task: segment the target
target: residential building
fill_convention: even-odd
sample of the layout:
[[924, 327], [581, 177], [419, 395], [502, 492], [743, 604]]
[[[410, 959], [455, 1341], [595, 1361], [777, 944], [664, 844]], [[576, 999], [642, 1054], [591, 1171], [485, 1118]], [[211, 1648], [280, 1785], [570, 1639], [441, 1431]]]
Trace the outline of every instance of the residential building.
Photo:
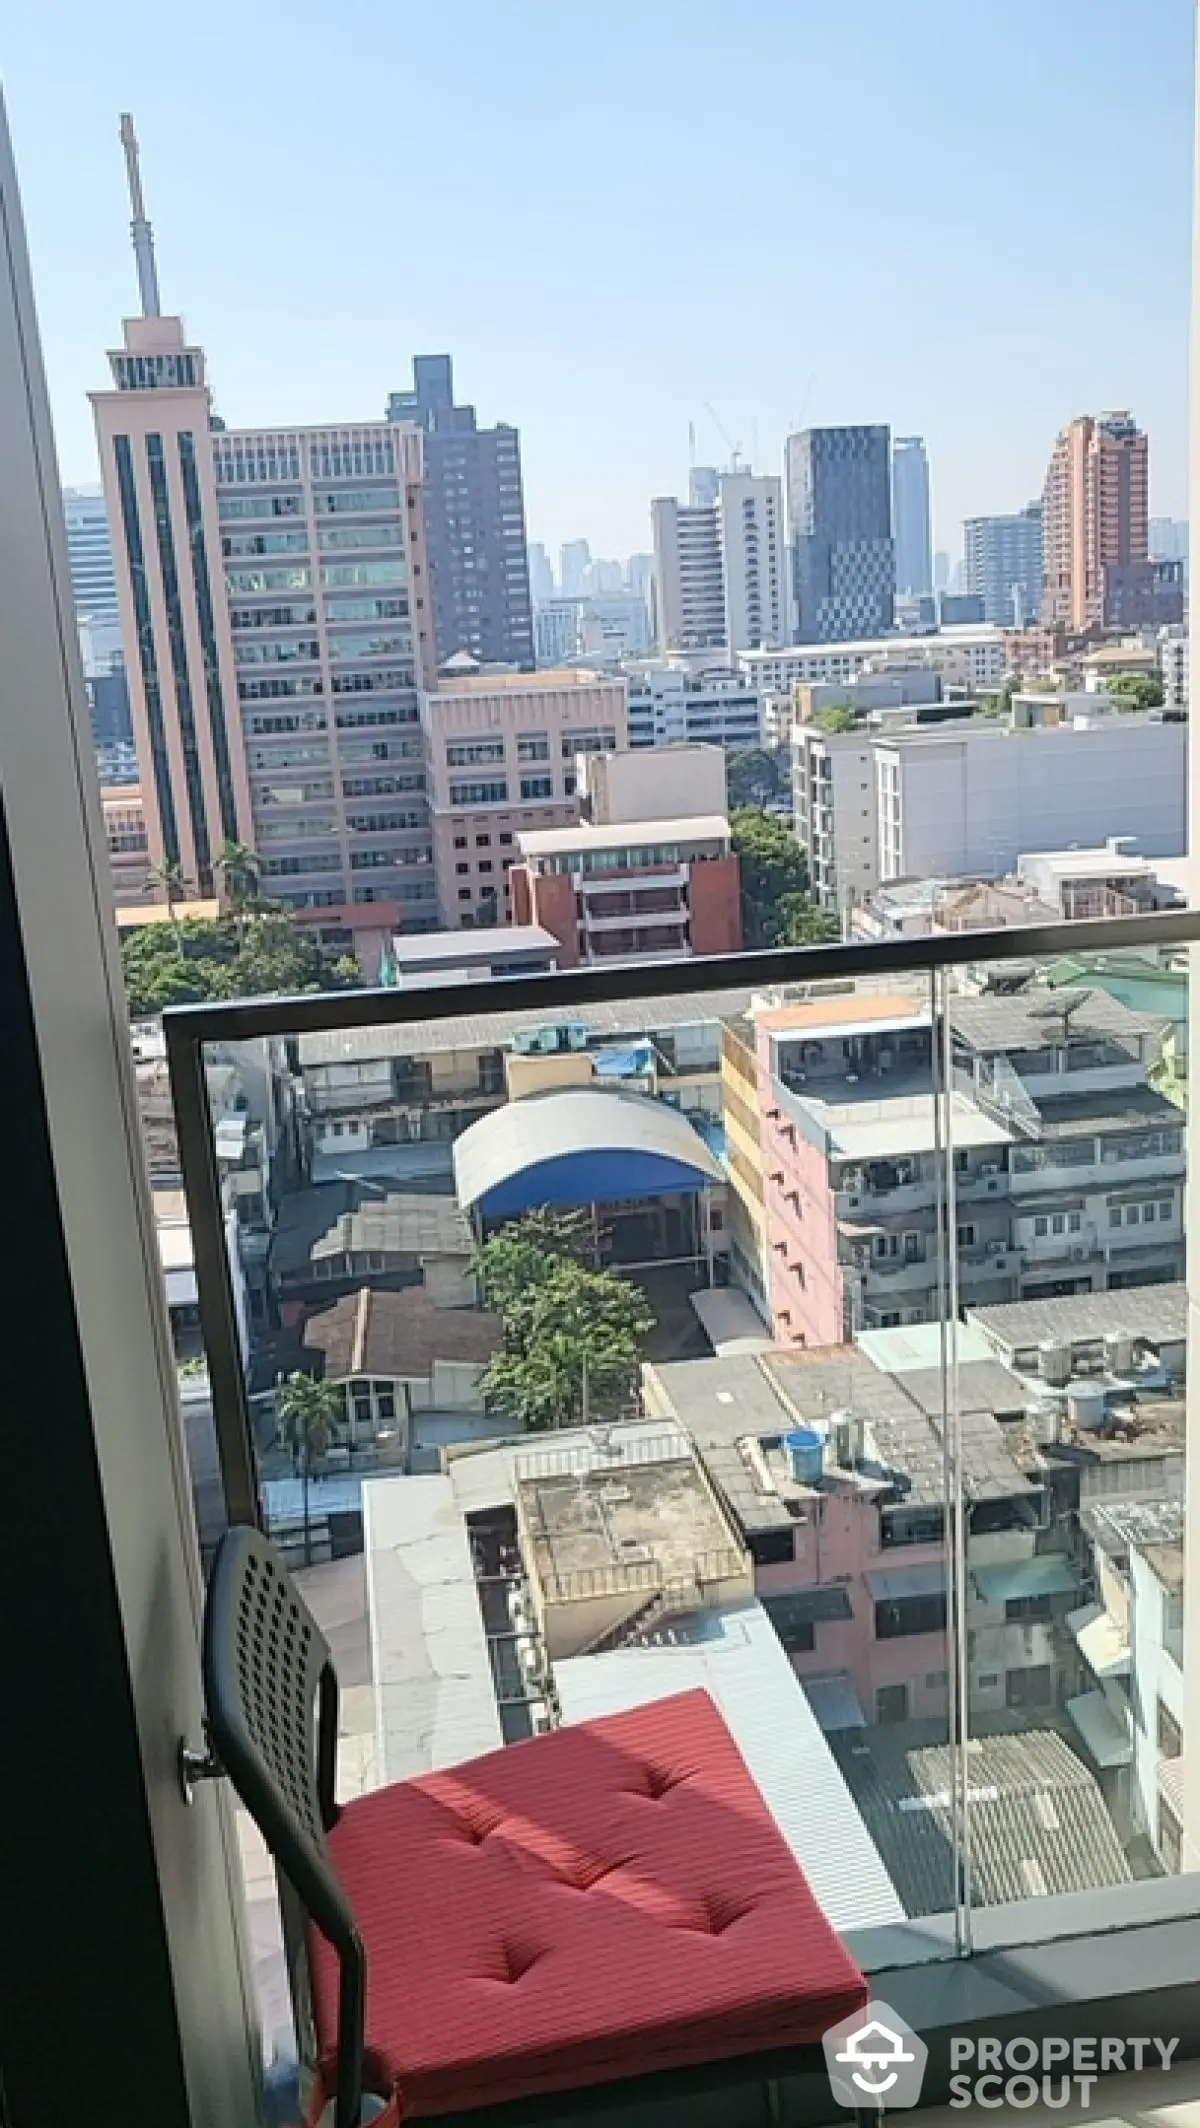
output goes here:
[[411, 1469], [413, 1412], [483, 1411], [484, 1403], [479, 1381], [490, 1359], [503, 1348], [503, 1324], [471, 1304], [441, 1306], [426, 1285], [411, 1285], [394, 1291], [365, 1284], [307, 1317], [303, 1330], [305, 1352], [320, 1355], [323, 1378], [342, 1390], [347, 1418], [346, 1456], [368, 1447], [378, 1458]]
[[548, 552], [543, 543], [534, 542], [529, 544], [528, 550], [531, 598], [535, 610], [554, 596], [556, 587], [554, 573]]
[[93, 394], [104, 480], [118, 526], [117, 569], [150, 860], [175, 862], [202, 893], [210, 890], [216, 852], [227, 838], [256, 848], [270, 893], [296, 907], [345, 908], [382, 898], [400, 903], [406, 925], [428, 926], [435, 913], [417, 695], [418, 673], [431, 668], [432, 636], [425, 590], [421, 438], [415, 429], [388, 422], [311, 430], [236, 430], [213, 425], [203, 352], [186, 344], [178, 318], [127, 320], [124, 348], [112, 356], [115, 390]]
[[587, 586], [587, 575], [592, 560], [590, 546], [585, 538], [564, 543], [560, 549], [559, 587], [562, 597], [577, 598], [584, 596]]
[[726, 613], [719, 512], [716, 502], [684, 505], [672, 496], [652, 500], [651, 511], [655, 566], [655, 638], [661, 651], [723, 650], [725, 645]]
[[887, 632], [893, 625], [895, 573], [891, 515], [890, 433], [886, 425], [809, 429], [788, 438], [786, 448], [787, 525], [792, 560], [797, 642], [841, 642]]
[[899, 595], [923, 598], [933, 593], [933, 572], [929, 468], [924, 440], [920, 437], [896, 437], [892, 449], [892, 507], [896, 589]]
[[[866, 717], [876, 712], [923, 707], [930, 709], [943, 705], [944, 692], [940, 673], [922, 666], [877, 675], [867, 674], [854, 680], [797, 683], [793, 691], [791, 703], [794, 722], [805, 723], [825, 708], [847, 707]], [[962, 714], [961, 706], [945, 702], [949, 714]]]
[[731, 657], [764, 644], [782, 644], [786, 639], [786, 567], [782, 485], [778, 476], [759, 476], [740, 470], [720, 475], [717, 507], [724, 595], [724, 644]]
[[[986, 720], [881, 732], [873, 742], [880, 882], [909, 877], [996, 878], [1013, 870], [1022, 851], [1101, 845], [1111, 833], [1135, 837], [1146, 857], [1174, 856], [1185, 848], [1186, 728], [1181, 724], [1135, 715], [1106, 714], [1100, 711], [1029, 726]], [[1015, 713], [1024, 702], [1054, 714], [1052, 697], [1017, 697]]]
[[557, 967], [558, 941], [539, 927], [504, 924], [490, 927], [476, 926], [466, 933], [462, 928], [417, 936], [393, 935], [384, 948], [378, 980], [382, 987], [404, 989], [440, 987], [475, 980], [489, 980], [512, 974], [552, 973]]
[[434, 639], [438, 665], [463, 652], [482, 662], [532, 669], [535, 653], [518, 430], [507, 423], [481, 429], [473, 405], [455, 405], [451, 357], [442, 355], [414, 358], [414, 389], [389, 394], [388, 420], [420, 427], [423, 439], [423, 506], [428, 577], [432, 590]]
[[632, 748], [704, 742], [734, 750], [758, 747], [762, 741], [762, 704], [757, 688], [733, 671], [721, 669], [694, 671], [686, 661], [678, 658], [633, 662], [625, 669], [628, 691], [629, 743]]
[[1121, 1812], [1134, 1833], [1149, 1841], [1166, 1873], [1175, 1875], [1182, 1867], [1182, 1767], [1184, 1724], [1183, 1639], [1183, 1504], [1180, 1498], [1134, 1498], [1094, 1501], [1080, 1515], [1096, 1597], [1071, 1617], [1081, 1659], [1085, 1692], [1066, 1705], [1103, 1774], [1114, 1813]]
[[654, 576], [654, 553], [639, 552], [628, 557], [625, 569], [625, 582], [629, 591], [642, 599], [649, 612]]
[[103, 749], [133, 747], [133, 731], [128, 684], [125, 673], [123, 659], [118, 652], [109, 670], [87, 673], [85, 680], [93, 741], [98, 753]]
[[[1075, 418], [1059, 435], [1049, 464], [1043, 497], [1044, 583], [1041, 620], [1081, 633], [1117, 625], [1138, 625], [1142, 617], [1161, 623], [1182, 620], [1182, 569], [1172, 585], [1155, 573], [1177, 565], [1150, 563], [1148, 543], [1148, 438], [1127, 411]], [[1178, 598], [1178, 611], [1162, 611], [1163, 604]]]
[[878, 884], [879, 866], [874, 745], [876, 733], [865, 724], [845, 733], [831, 733], [803, 720], [792, 727], [793, 822], [796, 839], [807, 861], [812, 894], [829, 910], [847, 910], [870, 900]]
[[[1100, 990], [1047, 991], [1034, 986], [1016, 995], [952, 996], [948, 1007], [953, 1056], [952, 1133], [957, 1165], [957, 1272], [965, 1306], [1113, 1289], [1181, 1277], [1183, 1145], [1178, 1110], [1148, 1083], [1165, 1038], [1163, 1021], [1134, 1012]], [[754, 1010], [773, 1327], [780, 1342], [808, 1345], [835, 1343], [870, 1328], [938, 1320], [941, 1267], [933, 1061], [934, 1024], [927, 998], [913, 989]]]
[[535, 608], [534, 617], [536, 657], [539, 666], [558, 668], [578, 656], [584, 603], [583, 598], [554, 595]]
[[801, 644], [783, 649], [765, 649], [743, 653], [738, 661], [741, 672], [763, 692], [788, 690], [800, 683], [840, 683], [861, 677], [922, 668], [939, 674], [946, 687], [959, 687], [971, 693], [1003, 679], [1008, 655], [1003, 631], [988, 624], [941, 630], [933, 635], [907, 636], [886, 635], [821, 645]]
[[559, 939], [561, 967], [649, 958], [672, 958], [737, 951], [742, 942], [739, 865], [732, 847], [728, 818], [722, 813], [653, 818], [603, 825], [582, 821], [570, 828], [518, 831], [518, 861], [511, 878], [513, 916], [520, 923], [536, 923]]
[[436, 690], [421, 696], [421, 716], [426, 756], [438, 922], [442, 928], [494, 925], [513, 913], [508, 900], [508, 872], [516, 860], [518, 831], [565, 826], [577, 820], [576, 756], [624, 749], [628, 743], [625, 682], [581, 668], [518, 674], [443, 676]]
[[1042, 601], [1043, 571], [1042, 503], [1036, 500], [1015, 514], [969, 518], [964, 525], [966, 591], [983, 599], [983, 619], [999, 627], [1020, 629], [1037, 620]]

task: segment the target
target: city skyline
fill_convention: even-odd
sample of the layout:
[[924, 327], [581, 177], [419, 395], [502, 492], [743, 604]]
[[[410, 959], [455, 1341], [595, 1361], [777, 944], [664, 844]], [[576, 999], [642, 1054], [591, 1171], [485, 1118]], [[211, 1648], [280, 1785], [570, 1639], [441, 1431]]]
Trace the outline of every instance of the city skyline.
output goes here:
[[[380, 244], [396, 248], [385, 176], [393, 56], [407, 61], [399, 25], [370, 5], [357, 20], [355, 46], [333, 52], [323, 137], [340, 182], [247, 252], [246, 194], [275, 181], [270, 131], [195, 96], [170, 35], [154, 45], [67, 2], [58, 15], [78, 59], [70, 83], [21, 24], [9, 55], [9, 98], [23, 168], [64, 481], [79, 486], [96, 477], [85, 396], [97, 359], [137, 303], [115, 114], [132, 107], [139, 129], [165, 309], [181, 311], [221, 380], [221, 413], [233, 424], [373, 420], [410, 353], [448, 348], [485, 416], [521, 429], [530, 534], [551, 549], [584, 534], [602, 556], [647, 548], [650, 496], [683, 488], [690, 418], [701, 460], [727, 459], [723, 428], [758, 472], [781, 471], [785, 435], [800, 427], [873, 422], [925, 438], [932, 472], [935, 544], [957, 554], [963, 517], [1019, 510], [1036, 490], [1058, 429], [1083, 409], [1131, 405], [1153, 440], [1154, 516], [1183, 516], [1191, 7], [1167, 0], [1147, 20], [1125, 0], [1062, 0], [1049, 22], [1030, 0], [1005, 8], [1003, 36], [946, 0], [916, 0], [903, 17], [871, 0], [872, 33], [826, 9], [765, 4], [738, 30], [742, 88], [767, 113], [783, 79], [841, 72], [854, 81], [858, 123], [847, 159], [836, 98], [812, 114], [796, 177], [821, 191], [820, 227], [807, 226], [803, 266], [790, 267], [785, 212], [765, 211], [752, 167], [681, 171], [639, 122], [620, 64], [626, 13], [619, 5], [600, 55], [582, 22], [549, 27], [535, 8], [502, 25], [468, 3], [462, 31], [480, 58], [452, 162], [436, 146], [456, 71], [449, 53], [422, 52], [423, 93], [407, 114], [406, 160], [436, 168], [452, 242], [415, 242], [380, 274]], [[1038, 158], [1004, 158], [991, 218], [953, 186], [954, 154], [1013, 124], [1028, 86], [1022, 54], [1035, 25], [1041, 72], [1055, 83], [1060, 122], [1081, 140], [1111, 82], [1109, 51], [1136, 29], [1140, 64], [1122, 76], [1122, 127], [1139, 140], [1139, 156], [1093, 172], [1089, 214], [1067, 256], [1039, 279], [1029, 232], [1045, 209]], [[660, 90], [692, 108], [724, 93], [730, 36], [723, 10], [705, 5], [637, 22], [640, 98]], [[644, 275], [655, 219], [635, 210], [657, 184], [678, 220], [703, 222], [712, 245], [736, 241], [746, 293], [770, 290], [772, 334], [748, 330], [744, 303], [704, 311], [704, 332], [679, 333], [697, 289], [683, 244], [676, 264]], [[249, 20], [217, 0], [209, 49], [228, 35], [251, 73], [268, 58], [278, 95], [309, 93], [305, 38], [280, 39], [273, 5]], [[622, 355], [629, 320], [617, 294], [597, 311], [591, 248], [565, 239], [604, 222], [622, 225], [639, 299], [636, 364]], [[538, 233], [535, 307], [496, 220], [478, 209], [492, 191], [498, 148], [509, 194]], [[1105, 279], [1133, 247], [1155, 291], [1156, 332], [1147, 335], [1134, 308], [1105, 303], [1103, 333], [1090, 326]], [[580, 154], [589, 116], [604, 154]], [[353, 331], [339, 291], [354, 290]], [[836, 152], [837, 188], [820, 183]], [[553, 84], [571, 90], [554, 116]]]

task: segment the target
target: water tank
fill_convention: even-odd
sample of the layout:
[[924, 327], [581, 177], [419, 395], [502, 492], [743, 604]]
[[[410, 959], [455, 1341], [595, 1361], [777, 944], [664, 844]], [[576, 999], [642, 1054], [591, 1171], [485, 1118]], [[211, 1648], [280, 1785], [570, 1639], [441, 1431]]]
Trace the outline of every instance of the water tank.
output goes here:
[[1105, 1411], [1105, 1391], [1102, 1383], [1088, 1380], [1074, 1380], [1067, 1387], [1066, 1399], [1068, 1420], [1073, 1428], [1086, 1432], [1099, 1432], [1103, 1426]]
[[849, 1408], [838, 1408], [831, 1413], [829, 1421], [829, 1439], [834, 1460], [838, 1467], [844, 1470], [853, 1469], [856, 1460], [863, 1454], [863, 1427], [860, 1417]]
[[1062, 1437], [1062, 1424], [1063, 1414], [1061, 1405], [1053, 1399], [1040, 1400], [1029, 1408], [1028, 1416], [1037, 1442], [1042, 1446], [1057, 1446]]
[[1041, 1378], [1051, 1386], [1065, 1387], [1071, 1376], [1071, 1352], [1068, 1346], [1046, 1339], [1038, 1347], [1039, 1371]]
[[1119, 1376], [1127, 1376], [1132, 1373], [1134, 1364], [1134, 1339], [1128, 1331], [1116, 1330], [1106, 1334], [1104, 1338], [1105, 1367], [1109, 1373]]
[[792, 1479], [799, 1484], [813, 1485], [822, 1477], [825, 1445], [822, 1434], [808, 1428], [797, 1428], [784, 1435], [783, 1447]]

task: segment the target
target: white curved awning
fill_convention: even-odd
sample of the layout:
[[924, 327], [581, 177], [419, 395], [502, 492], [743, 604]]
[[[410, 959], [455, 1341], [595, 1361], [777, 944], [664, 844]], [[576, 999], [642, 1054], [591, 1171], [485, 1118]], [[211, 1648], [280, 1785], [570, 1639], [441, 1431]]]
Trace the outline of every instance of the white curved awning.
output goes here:
[[494, 1215], [515, 1215], [536, 1205], [585, 1204], [705, 1188], [725, 1180], [723, 1167], [683, 1113], [649, 1096], [614, 1088], [587, 1086], [561, 1089], [527, 1097], [483, 1116], [453, 1143], [453, 1160], [459, 1205]]

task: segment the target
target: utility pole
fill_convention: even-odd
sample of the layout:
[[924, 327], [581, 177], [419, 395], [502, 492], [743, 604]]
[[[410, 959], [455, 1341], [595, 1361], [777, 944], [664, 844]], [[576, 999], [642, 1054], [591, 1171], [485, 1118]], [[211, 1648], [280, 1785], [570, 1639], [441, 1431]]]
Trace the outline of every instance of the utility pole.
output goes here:
[[120, 120], [120, 136], [125, 156], [132, 214], [131, 233], [137, 269], [143, 317], [159, 317], [161, 310], [151, 224], [146, 216], [141, 183], [138, 146], [131, 113], [122, 113]]

